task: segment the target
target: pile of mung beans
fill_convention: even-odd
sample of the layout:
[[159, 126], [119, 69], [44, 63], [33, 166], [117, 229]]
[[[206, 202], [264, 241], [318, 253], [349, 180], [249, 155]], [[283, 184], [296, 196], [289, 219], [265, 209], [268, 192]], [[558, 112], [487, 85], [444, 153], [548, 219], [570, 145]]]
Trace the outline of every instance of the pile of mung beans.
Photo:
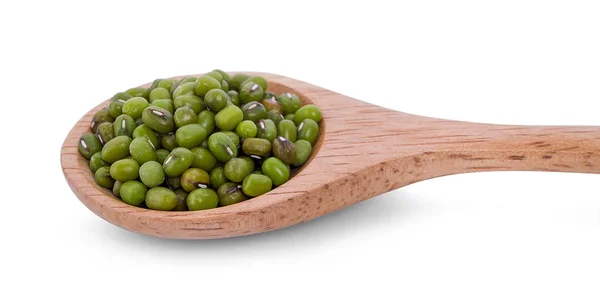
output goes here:
[[304, 164], [310, 156], [319, 133], [319, 123], [323, 117], [319, 108], [311, 104], [302, 106], [299, 97], [292, 93], [276, 94], [268, 91], [268, 82], [264, 77], [239, 74], [231, 76], [220, 70], [214, 70], [200, 77], [187, 77], [180, 79], [156, 79], [149, 88], [134, 88], [115, 94], [108, 105], [94, 114], [91, 124], [91, 132], [81, 136], [78, 143], [79, 153], [87, 159], [97, 185], [111, 190], [114, 195], [131, 205], [157, 210], [169, 211], [202, 210], [235, 204], [266, 193], [288, 181], [293, 170]]

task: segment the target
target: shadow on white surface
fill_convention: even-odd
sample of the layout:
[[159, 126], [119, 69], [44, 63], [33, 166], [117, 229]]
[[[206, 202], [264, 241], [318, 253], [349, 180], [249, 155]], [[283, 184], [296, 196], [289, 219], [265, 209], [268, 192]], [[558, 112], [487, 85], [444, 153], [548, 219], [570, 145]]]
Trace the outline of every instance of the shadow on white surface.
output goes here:
[[300, 243], [304, 244], [325, 242], [341, 238], [347, 238], [359, 233], [371, 230], [375, 227], [394, 222], [413, 216], [424, 208], [421, 202], [416, 202], [415, 198], [400, 189], [373, 198], [313, 220], [290, 227], [270, 232], [247, 236], [223, 239], [203, 240], [185, 240], [163, 239], [144, 235], [124, 230], [99, 219], [90, 223], [89, 237], [101, 239], [105, 242], [109, 240], [127, 246], [145, 246], [152, 245], [184, 250], [211, 249], [217, 250], [237, 247], [241, 245], [253, 247], [267, 245]]

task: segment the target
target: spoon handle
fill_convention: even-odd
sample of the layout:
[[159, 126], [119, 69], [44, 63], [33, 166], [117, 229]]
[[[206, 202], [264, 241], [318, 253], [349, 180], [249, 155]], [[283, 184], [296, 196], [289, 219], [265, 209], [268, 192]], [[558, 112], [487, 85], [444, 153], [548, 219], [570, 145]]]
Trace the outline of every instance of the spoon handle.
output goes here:
[[443, 160], [449, 160], [456, 169], [453, 173], [484, 171], [547, 171], [589, 173], [600, 173], [600, 127], [584, 126], [510, 126], [457, 122], [453, 122], [448, 133], [440, 136], [439, 140], [445, 136], [448, 144], [433, 145], [436, 154]]

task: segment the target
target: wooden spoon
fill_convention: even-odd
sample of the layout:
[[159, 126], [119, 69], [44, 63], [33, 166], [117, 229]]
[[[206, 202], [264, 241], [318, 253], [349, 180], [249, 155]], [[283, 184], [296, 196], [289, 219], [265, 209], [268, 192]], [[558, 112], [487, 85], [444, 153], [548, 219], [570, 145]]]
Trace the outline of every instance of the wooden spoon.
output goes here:
[[277, 93], [292, 92], [298, 95], [304, 104], [311, 103], [321, 108], [324, 118], [321, 124], [320, 135], [309, 162], [288, 182], [266, 194], [235, 205], [210, 210], [190, 212], [161, 212], [130, 206], [117, 199], [107, 190], [96, 185], [87, 161], [77, 152], [78, 137], [88, 132], [93, 114], [108, 104], [108, 100], [88, 112], [71, 130], [64, 142], [61, 153], [61, 164], [66, 179], [74, 193], [93, 212], [111, 223], [134, 232], [166, 238], [192, 239], [219, 238], [248, 235], [282, 228], [310, 220], [386, 192], [420, 181], [451, 174], [490, 171], [547, 171], [593, 173], [600, 173], [600, 127], [536, 126], [517, 126], [471, 123], [418, 116], [382, 108], [303, 82], [278, 75], [261, 73], [246, 73], [250, 75], [260, 75], [268, 79], [270, 91]]

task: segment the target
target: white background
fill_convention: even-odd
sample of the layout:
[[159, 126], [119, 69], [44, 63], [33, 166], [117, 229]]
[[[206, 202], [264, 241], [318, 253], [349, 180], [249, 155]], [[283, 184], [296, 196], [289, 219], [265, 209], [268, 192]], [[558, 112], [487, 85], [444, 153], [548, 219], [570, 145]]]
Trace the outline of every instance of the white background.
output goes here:
[[89, 293], [230, 293], [340, 293], [348, 291], [422, 293], [596, 293], [600, 292], [600, 176], [594, 175], [551, 173], [503, 172], [450, 176], [408, 186], [319, 219], [284, 230], [247, 237], [207, 241], [184, 241], [156, 239], [122, 230], [96, 217], [78, 201], [63, 178], [59, 158], [61, 143], [73, 124], [88, 110], [116, 92], [162, 77], [205, 72], [213, 69], [263, 71], [289, 76], [385, 107], [428, 116], [493, 123], [526, 124], [600, 125], [600, 7], [597, 1], [339, 1], [266, 2], [256, 1], [159, 1], [155, 2], [103, 1], [3, 1], [0, 5], [1, 150], [2, 160], [0, 270], [0, 293], [18, 293], [32, 290]]

